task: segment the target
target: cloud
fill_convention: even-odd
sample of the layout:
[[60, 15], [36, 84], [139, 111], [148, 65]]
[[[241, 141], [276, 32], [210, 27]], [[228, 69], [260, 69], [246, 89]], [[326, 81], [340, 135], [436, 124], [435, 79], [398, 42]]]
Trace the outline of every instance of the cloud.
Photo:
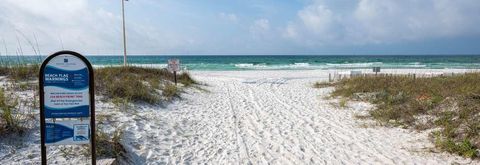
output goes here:
[[250, 38], [248, 38], [250, 44], [254, 44], [257, 50], [260, 50], [259, 46], [264, 48], [267, 47], [272, 48], [279, 45], [275, 45], [274, 43], [277, 37], [276, 36], [277, 32], [271, 29], [270, 21], [267, 19], [262, 18], [262, 19], [253, 20], [255, 21], [250, 25], [249, 30], [250, 34]]
[[[92, 51], [96, 49], [116, 49], [116, 44], [120, 43], [118, 40], [120, 18], [107, 11], [100, 9], [90, 9], [86, 0], [71, 0], [67, 1], [57, 0], [5, 0], [0, 7], [0, 30], [3, 32], [1, 37], [7, 40], [7, 46], [11, 51], [7, 54], [14, 54], [14, 50], [21, 46], [29, 45], [36, 36], [43, 53], [50, 53], [56, 50], [62, 49], [62, 41], [64, 49], [69, 49], [86, 51]], [[33, 54], [33, 50], [27, 49], [22, 52], [28, 54]], [[14, 38], [19, 38], [20, 44], [15, 41]]]
[[475, 27], [480, 24], [480, 3], [475, 0], [425, 0], [421, 1], [413, 0], [361, 0], [349, 10], [342, 10], [336, 6], [327, 4], [326, 1], [317, 0], [297, 12], [297, 19], [286, 26], [283, 31], [283, 36], [306, 45], [346, 45], [394, 43], [405, 41], [418, 41], [428, 39], [455, 37], [474, 35], [480, 35], [480, 28]]
[[[4, 0], [0, 5], [0, 39], [6, 40], [6, 45], [8, 50], [8, 54], [13, 55], [18, 52], [21, 45], [23, 54], [36, 54], [30, 43], [35, 43], [35, 37], [37, 39], [40, 50], [42, 54], [49, 54], [62, 49], [67, 49], [81, 52], [87, 54], [123, 54], [121, 16], [111, 12], [88, 0]], [[168, 32], [149, 24], [139, 23], [134, 20], [127, 19], [127, 45], [129, 53], [138, 54], [155, 54], [168, 51], [173, 52], [179, 48], [188, 46], [196, 42], [195, 40], [187, 36], [173, 32]], [[2, 48], [2, 54], [6, 54]]]
[[219, 16], [221, 19], [233, 22], [237, 22], [238, 20], [237, 16], [236, 15], [231, 13], [226, 13], [222, 12], [218, 14], [220, 15]]
[[250, 26], [250, 32], [254, 34], [262, 33], [270, 30], [270, 23], [268, 19], [259, 19], [254, 21], [253, 25]]
[[298, 14], [298, 16], [308, 30], [314, 33], [321, 34], [329, 31], [334, 20], [332, 11], [325, 6], [321, 5], [313, 5], [307, 7], [303, 10], [301, 10]]

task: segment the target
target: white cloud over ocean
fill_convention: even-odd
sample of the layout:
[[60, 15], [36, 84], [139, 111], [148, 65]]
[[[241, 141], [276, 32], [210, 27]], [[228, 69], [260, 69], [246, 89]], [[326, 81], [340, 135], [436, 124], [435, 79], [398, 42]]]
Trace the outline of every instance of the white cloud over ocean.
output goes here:
[[374, 44], [421, 40], [436, 38], [442, 39], [443, 38], [467, 36], [480, 34], [480, 3], [475, 0], [420, 0], [364, 0], [352, 1], [357, 3], [349, 11], [340, 11], [333, 5], [329, 5], [323, 0], [316, 0], [298, 12], [297, 20], [287, 26], [284, 30], [284, 36], [295, 40], [302, 43], [316, 45], [361, 44]]

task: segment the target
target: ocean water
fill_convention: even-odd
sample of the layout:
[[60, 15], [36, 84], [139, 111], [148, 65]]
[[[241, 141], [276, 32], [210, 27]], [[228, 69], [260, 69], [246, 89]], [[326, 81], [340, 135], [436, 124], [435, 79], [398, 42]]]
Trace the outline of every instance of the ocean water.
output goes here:
[[[128, 56], [128, 63], [150, 67], [166, 67], [167, 60], [173, 58], [179, 59], [181, 63], [181, 68], [191, 70], [299, 70], [322, 69], [357, 69], [370, 68], [376, 66], [384, 68], [395, 68], [440, 69], [480, 69], [480, 55], [461, 55], [437, 56], [431, 55], [427, 56], [423, 55], [397, 56], [361, 56], [357, 55], [333, 56], [289, 56], [285, 55], [279, 56], [143, 56]], [[113, 66], [123, 64], [123, 56], [86, 56], [94, 66]], [[46, 57], [34, 56], [4, 56], [0, 58], [0, 63], [33, 63], [41, 61]]]

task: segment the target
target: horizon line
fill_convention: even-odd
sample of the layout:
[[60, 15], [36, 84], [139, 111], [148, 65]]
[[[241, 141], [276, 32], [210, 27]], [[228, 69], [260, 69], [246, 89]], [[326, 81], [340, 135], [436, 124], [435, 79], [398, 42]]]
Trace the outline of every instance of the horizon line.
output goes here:
[[[132, 54], [126, 56], [131, 56], [480, 56], [480, 53], [476, 54]], [[89, 54], [85, 53], [81, 55], [90, 56], [119, 56], [123, 57], [123, 54]], [[11, 57], [32, 56], [50, 56], [48, 55], [37, 55], [33, 54], [23, 55], [5, 55], [1, 54], [0, 57]]]

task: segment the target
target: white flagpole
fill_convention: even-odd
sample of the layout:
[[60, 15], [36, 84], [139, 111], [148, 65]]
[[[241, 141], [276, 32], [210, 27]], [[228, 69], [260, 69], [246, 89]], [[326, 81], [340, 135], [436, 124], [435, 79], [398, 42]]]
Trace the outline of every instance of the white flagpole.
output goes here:
[[127, 64], [127, 53], [126, 38], [125, 23], [125, 16], [124, 1], [126, 0], [121, 0], [122, 2], [122, 15], [123, 31], [123, 40], [124, 56], [124, 65], [126, 68]]

